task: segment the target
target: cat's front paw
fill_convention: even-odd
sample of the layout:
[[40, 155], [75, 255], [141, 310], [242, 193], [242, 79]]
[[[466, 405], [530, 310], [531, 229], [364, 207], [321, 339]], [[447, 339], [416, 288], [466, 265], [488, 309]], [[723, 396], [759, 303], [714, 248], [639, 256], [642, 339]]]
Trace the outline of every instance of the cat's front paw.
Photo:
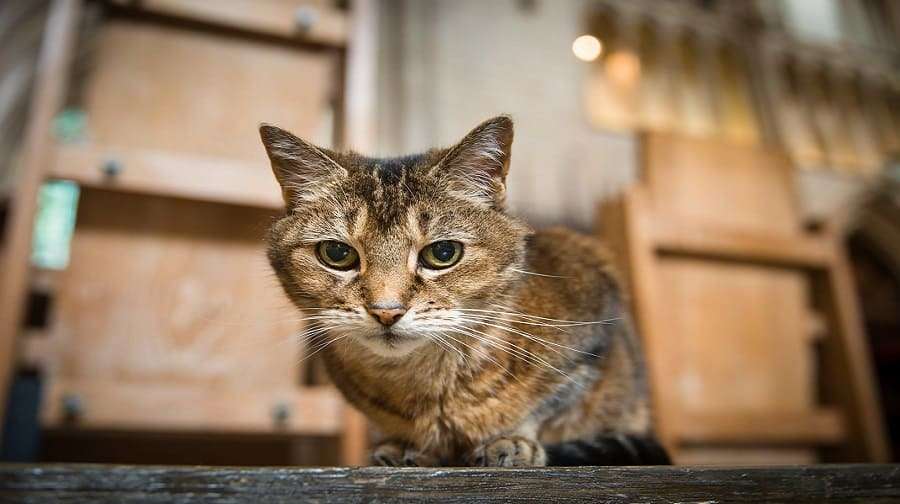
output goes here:
[[466, 459], [471, 466], [496, 467], [546, 466], [546, 454], [542, 445], [536, 440], [519, 436], [496, 438], [474, 449]]
[[374, 449], [372, 453], [372, 460], [373, 464], [381, 466], [399, 467], [403, 466], [422, 467], [433, 467], [439, 465], [437, 458], [412, 446], [395, 441], [388, 441], [381, 444]]

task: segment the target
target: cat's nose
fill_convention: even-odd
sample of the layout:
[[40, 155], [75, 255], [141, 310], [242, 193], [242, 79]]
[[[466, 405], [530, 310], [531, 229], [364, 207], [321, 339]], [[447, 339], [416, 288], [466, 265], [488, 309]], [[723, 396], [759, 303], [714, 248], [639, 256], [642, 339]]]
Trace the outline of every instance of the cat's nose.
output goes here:
[[400, 320], [407, 311], [400, 303], [394, 302], [388, 302], [386, 303], [376, 303], [368, 307], [366, 310], [382, 324], [386, 326], [390, 326]]

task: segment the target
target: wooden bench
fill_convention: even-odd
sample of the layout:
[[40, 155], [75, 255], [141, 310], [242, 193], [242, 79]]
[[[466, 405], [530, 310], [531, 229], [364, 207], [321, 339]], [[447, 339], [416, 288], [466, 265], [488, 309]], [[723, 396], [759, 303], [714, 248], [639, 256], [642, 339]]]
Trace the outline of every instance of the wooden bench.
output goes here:
[[741, 468], [643, 467], [599, 467], [520, 469], [423, 468], [242, 468], [82, 465], [52, 465], [0, 465], [0, 502], [207, 502], [282, 502], [317, 501], [361, 502], [406, 500], [471, 503], [521, 501], [542, 502], [789, 502], [793, 504], [828, 502], [900, 502], [900, 465], [830, 465]]

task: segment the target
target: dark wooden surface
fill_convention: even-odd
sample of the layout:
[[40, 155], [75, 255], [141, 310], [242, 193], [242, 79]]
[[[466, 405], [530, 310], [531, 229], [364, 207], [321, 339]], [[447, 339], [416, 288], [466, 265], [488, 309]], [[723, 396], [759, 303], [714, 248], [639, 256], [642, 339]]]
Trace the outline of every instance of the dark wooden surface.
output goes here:
[[523, 501], [538, 502], [698, 502], [713, 503], [736, 502], [858, 502], [863, 503], [900, 502], [900, 465], [835, 465], [773, 468], [599, 467], [534, 469], [346, 468], [239, 468], [81, 465], [0, 465], [0, 502], [167, 502], [316, 502], [327, 501], [348, 502], [425, 501], [466, 503]]

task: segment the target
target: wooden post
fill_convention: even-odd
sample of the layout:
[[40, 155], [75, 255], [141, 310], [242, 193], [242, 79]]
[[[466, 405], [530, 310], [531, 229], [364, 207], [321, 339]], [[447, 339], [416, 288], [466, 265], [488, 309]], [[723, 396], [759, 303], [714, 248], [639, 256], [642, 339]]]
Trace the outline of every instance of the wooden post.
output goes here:
[[837, 247], [834, 262], [822, 274], [817, 284], [833, 333], [825, 341], [825, 362], [833, 374], [828, 377], [828, 391], [842, 407], [848, 427], [849, 442], [843, 451], [854, 461], [887, 463], [890, 459], [887, 435], [877, 392], [878, 387], [873, 374], [859, 305], [850, 266], [839, 242], [835, 242]]
[[68, 81], [69, 67], [73, 54], [81, 8], [81, 0], [54, 0], [49, 13], [37, 66], [34, 90], [22, 150], [19, 174], [9, 211], [5, 246], [0, 253], [0, 270], [3, 274], [0, 292], [0, 418], [4, 417], [8, 388], [14, 371], [16, 339], [23, 319], [29, 275], [29, 259], [38, 192], [44, 179], [52, 143], [50, 132], [54, 117], [63, 104]]

